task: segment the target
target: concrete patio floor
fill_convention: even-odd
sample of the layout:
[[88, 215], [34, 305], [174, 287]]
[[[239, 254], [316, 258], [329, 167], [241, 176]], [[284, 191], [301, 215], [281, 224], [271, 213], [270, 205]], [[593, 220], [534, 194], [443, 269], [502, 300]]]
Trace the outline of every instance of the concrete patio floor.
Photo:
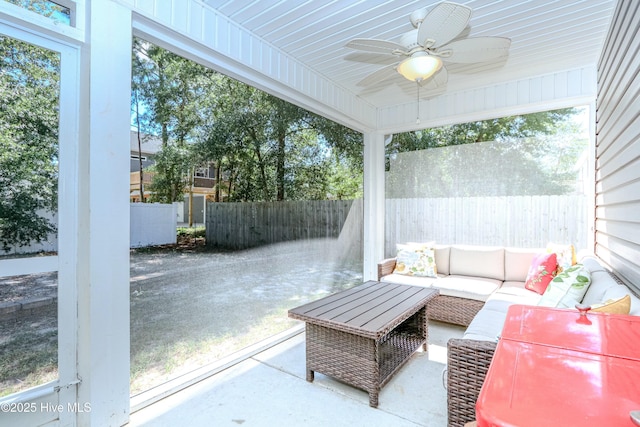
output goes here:
[[446, 398], [442, 375], [446, 362], [446, 343], [449, 338], [462, 336], [464, 328], [437, 322], [429, 322], [429, 352], [416, 352], [409, 361], [380, 392], [378, 409], [369, 407], [367, 393], [316, 372], [314, 383], [306, 382], [304, 331], [286, 340], [187, 388], [131, 414], [129, 426], [187, 426], [191, 427], [210, 426], [359, 426], [412, 426], [445, 427], [447, 423]]

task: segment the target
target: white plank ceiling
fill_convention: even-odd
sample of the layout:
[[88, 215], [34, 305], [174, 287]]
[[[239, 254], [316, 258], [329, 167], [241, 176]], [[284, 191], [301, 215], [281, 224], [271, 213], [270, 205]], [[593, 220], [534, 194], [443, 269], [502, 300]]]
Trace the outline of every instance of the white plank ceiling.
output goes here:
[[[352, 38], [372, 38], [397, 41], [402, 34], [412, 29], [409, 16], [415, 9], [430, 8], [440, 2], [433, 0], [365, 0], [359, 1], [337, 0], [204, 0], [205, 3], [256, 36], [377, 107], [386, 107], [410, 102], [416, 99], [416, 85], [398, 76], [377, 87], [363, 89], [355, 84], [385, 63], [366, 63], [349, 60], [347, 56], [356, 52], [344, 46]], [[510, 38], [512, 42], [508, 58], [499, 64], [454, 65], [445, 63], [449, 72], [449, 80], [445, 91], [453, 92], [583, 67], [595, 67], [609, 26], [616, 0], [457, 0], [473, 10], [467, 36], [500, 36]], [[428, 98], [443, 93], [427, 92], [423, 88], [420, 98]]]

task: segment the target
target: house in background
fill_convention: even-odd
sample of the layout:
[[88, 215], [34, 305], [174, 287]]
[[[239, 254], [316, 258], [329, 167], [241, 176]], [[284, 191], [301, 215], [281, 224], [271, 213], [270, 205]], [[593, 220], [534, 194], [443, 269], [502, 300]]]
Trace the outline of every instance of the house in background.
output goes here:
[[[211, 201], [216, 201], [216, 187], [215, 168], [213, 164], [193, 168], [193, 186], [186, 189], [183, 199], [178, 205], [178, 214], [177, 221], [181, 223], [204, 224], [206, 216], [206, 202]], [[130, 203], [140, 202], [140, 172], [141, 166], [143, 171], [143, 188], [145, 200], [148, 200], [151, 194], [149, 187], [155, 174], [147, 169], [154, 164], [153, 156], [161, 150], [162, 144], [161, 139], [143, 134], [139, 145], [138, 132], [131, 130], [130, 135]], [[219, 202], [225, 200], [225, 193], [221, 188]], [[192, 214], [191, 222], [189, 213], [191, 209]]]

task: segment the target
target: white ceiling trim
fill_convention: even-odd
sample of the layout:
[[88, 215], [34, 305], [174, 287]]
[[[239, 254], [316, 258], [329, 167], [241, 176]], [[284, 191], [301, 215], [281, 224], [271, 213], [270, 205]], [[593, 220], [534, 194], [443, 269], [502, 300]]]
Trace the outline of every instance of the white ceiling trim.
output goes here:
[[484, 120], [499, 117], [537, 112], [590, 104], [595, 100], [597, 91], [597, 71], [595, 66], [555, 72], [525, 79], [521, 79], [452, 93], [446, 93], [437, 97], [420, 102], [420, 122], [416, 123], [418, 107], [416, 102], [382, 108], [378, 109], [378, 131], [388, 134], [466, 122]]

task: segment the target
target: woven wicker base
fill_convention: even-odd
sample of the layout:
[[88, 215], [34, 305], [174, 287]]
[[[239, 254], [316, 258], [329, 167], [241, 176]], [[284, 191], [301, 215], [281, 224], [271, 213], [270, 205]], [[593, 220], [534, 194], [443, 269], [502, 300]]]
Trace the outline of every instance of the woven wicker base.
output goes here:
[[480, 309], [484, 306], [485, 302], [463, 298], [444, 295], [440, 295], [429, 303], [429, 319], [464, 326], [468, 326]]
[[497, 343], [488, 341], [481, 341], [466, 339], [449, 339], [447, 347], [448, 360], [447, 365], [447, 389], [448, 427], [463, 427], [466, 423], [476, 420], [475, 406], [483, 383], [490, 365]]
[[370, 407], [377, 407], [380, 390], [421, 345], [426, 349], [428, 325], [427, 324], [426, 309], [424, 307], [378, 340], [360, 336], [350, 333], [308, 323], [306, 325], [306, 350], [307, 380], [312, 382], [316, 371], [335, 378], [368, 392]]

